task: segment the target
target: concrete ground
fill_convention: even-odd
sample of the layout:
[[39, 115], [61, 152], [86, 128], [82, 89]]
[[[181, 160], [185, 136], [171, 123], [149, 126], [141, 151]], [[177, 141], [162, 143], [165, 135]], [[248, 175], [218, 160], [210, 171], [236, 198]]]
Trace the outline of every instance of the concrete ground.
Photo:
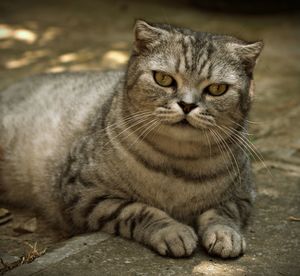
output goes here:
[[[254, 168], [258, 190], [256, 209], [251, 223], [246, 232], [248, 247], [246, 254], [238, 259], [225, 261], [210, 257], [200, 248], [193, 257], [186, 259], [169, 259], [158, 256], [151, 251], [136, 243], [101, 233], [80, 236], [67, 240], [50, 229], [42, 219], [38, 219], [37, 229], [32, 233], [24, 234], [13, 231], [14, 225], [35, 216], [30, 212], [6, 206], [14, 215], [13, 221], [0, 227], [0, 255], [6, 264], [11, 264], [24, 254], [24, 249], [33, 251], [26, 242], [32, 245], [37, 241], [38, 253], [47, 248], [46, 253], [29, 264], [25, 264], [11, 270], [6, 275], [220, 275], [300, 275], [300, 249], [299, 245], [300, 229], [300, 90], [300, 14], [252, 15], [242, 15], [207, 12], [190, 5], [168, 1], [103, 1], [91, 0], [31, 1], [1, 0], [0, 5], [0, 89], [21, 78], [38, 73], [98, 69], [122, 68], [126, 64], [132, 39], [132, 26], [135, 18], [171, 23], [199, 30], [234, 34], [249, 40], [263, 39], [266, 45], [256, 71], [256, 98], [251, 117], [253, 123], [251, 127], [252, 141], [262, 155], [267, 170], [260, 161], [254, 161]], [[0, 272], [4, 270], [0, 262]]]

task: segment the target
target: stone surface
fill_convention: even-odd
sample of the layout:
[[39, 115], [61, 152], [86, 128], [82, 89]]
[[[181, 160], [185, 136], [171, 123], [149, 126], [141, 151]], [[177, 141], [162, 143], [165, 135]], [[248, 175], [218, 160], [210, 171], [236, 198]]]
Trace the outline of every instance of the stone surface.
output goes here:
[[[132, 38], [132, 26], [135, 18], [144, 18], [149, 20], [176, 24], [199, 30], [234, 34], [249, 40], [264, 39], [265, 47], [256, 70], [256, 91], [250, 126], [251, 140], [262, 156], [256, 156], [253, 152], [254, 168], [258, 190], [256, 209], [251, 223], [246, 232], [248, 247], [246, 254], [239, 259], [224, 261], [217, 258], [210, 257], [200, 248], [193, 257], [186, 259], [173, 259], [163, 258], [137, 243], [99, 233], [75, 237], [69, 240], [58, 235], [39, 218], [36, 232], [21, 235], [13, 231], [13, 223], [35, 217], [31, 212], [0, 205], [13, 213], [13, 221], [0, 227], [0, 255], [8, 262], [24, 255], [26, 251], [26, 242], [32, 245], [37, 242], [40, 250], [47, 248], [47, 253], [29, 264], [23, 265], [10, 271], [7, 275], [214, 275], [218, 276], [237, 275], [300, 275], [300, 222], [294, 219], [300, 218], [300, 86], [300, 43], [300, 14], [249, 15], [225, 14], [202, 11], [181, 1], [99, 1], [95, 0], [27, 1], [8, 0], [0, 2], [0, 89], [24, 77], [45, 72], [74, 71], [100, 68], [107, 69], [124, 67], [129, 55]], [[264, 164], [258, 159], [264, 158]]]

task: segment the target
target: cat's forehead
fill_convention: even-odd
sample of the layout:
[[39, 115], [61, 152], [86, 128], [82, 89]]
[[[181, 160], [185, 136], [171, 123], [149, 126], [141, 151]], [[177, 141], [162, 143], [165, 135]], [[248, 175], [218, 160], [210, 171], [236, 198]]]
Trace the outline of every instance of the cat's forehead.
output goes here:
[[263, 41], [258, 41], [253, 43], [241, 40], [229, 35], [216, 34], [203, 32], [199, 32], [166, 24], [149, 24], [144, 21], [137, 21], [135, 27], [135, 45], [133, 58], [139, 56], [138, 60], [141, 68], [154, 71], [164, 71], [167, 73], [184, 75], [188, 78], [202, 78], [228, 82], [233, 82], [237, 79], [244, 79], [251, 78], [256, 60], [260, 53], [263, 47]]
[[222, 80], [230, 83], [236, 81], [235, 71], [238, 71], [239, 65], [232, 57], [226, 48], [225, 43], [221, 42], [221, 37], [214, 37], [210, 34], [191, 32], [186, 33], [178, 32], [172, 32], [172, 38], [162, 44], [162, 48], [158, 48], [156, 53], [150, 59], [149, 63], [152, 70], [161, 71], [174, 74], [180, 74], [188, 77], [197, 79], [201, 78], [206, 79], [211, 79]]

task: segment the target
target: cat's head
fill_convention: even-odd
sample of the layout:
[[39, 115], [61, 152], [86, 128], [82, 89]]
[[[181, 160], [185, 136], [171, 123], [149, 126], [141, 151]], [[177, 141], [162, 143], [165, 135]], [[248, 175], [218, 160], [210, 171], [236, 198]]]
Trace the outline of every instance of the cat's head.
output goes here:
[[163, 24], [150, 24], [138, 19], [135, 25], [135, 39], [133, 52], [128, 66], [126, 88], [132, 110], [139, 112], [146, 111], [151, 111], [159, 122], [171, 128], [191, 128], [201, 130], [212, 128], [218, 125], [224, 125], [231, 126], [238, 123], [247, 116], [250, 107], [251, 97], [252, 74], [257, 59], [263, 47], [263, 42], [248, 43], [230, 36], [196, 32]]

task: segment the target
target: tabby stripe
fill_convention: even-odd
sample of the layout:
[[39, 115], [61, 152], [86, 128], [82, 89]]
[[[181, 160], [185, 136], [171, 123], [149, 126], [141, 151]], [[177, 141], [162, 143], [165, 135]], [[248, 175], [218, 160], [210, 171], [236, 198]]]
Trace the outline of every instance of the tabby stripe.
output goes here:
[[188, 47], [185, 42], [185, 40], [182, 40], [183, 56], [184, 56], [185, 64], [185, 70], [189, 70], [189, 66], [187, 56]]
[[63, 169], [60, 176], [59, 182], [58, 184], [60, 189], [62, 189], [67, 182], [68, 184], [69, 179], [69, 175], [71, 170], [72, 163], [76, 160], [70, 155], [72, 154], [69, 154], [66, 159], [65, 164], [66, 164]]
[[148, 211], [147, 211], [144, 216], [143, 219], [142, 218], [144, 224], [147, 224], [153, 219], [154, 215], [154, 214]]
[[210, 63], [207, 71], [207, 75], [206, 78], [209, 79], [212, 77], [212, 68], [213, 64], [211, 63]]
[[[229, 167], [225, 166], [217, 172], [210, 174], [195, 175], [189, 174], [184, 170], [179, 169], [171, 167], [163, 167], [155, 164], [146, 159], [137, 152], [135, 151], [131, 148], [127, 148], [127, 149], [132, 155], [136, 161], [140, 163], [146, 168], [153, 171], [169, 176], [173, 176], [175, 177], [184, 179], [185, 181], [198, 183], [200, 181], [207, 181], [212, 180], [228, 173], [228, 168]], [[232, 168], [232, 163], [231, 166]]]
[[188, 55], [190, 49], [189, 44], [187, 44], [185, 40], [186, 39], [182, 40], [183, 53], [184, 57], [185, 67], [186, 70], [190, 70], [190, 63]]
[[206, 64], [208, 60], [208, 57], [206, 57], [200, 66], [199, 70], [199, 74], [201, 74], [203, 69]]
[[147, 207], [146, 205], [142, 207], [138, 214], [132, 215], [128, 217], [125, 221], [126, 226], [130, 220], [131, 222], [129, 231], [130, 233], [130, 237], [133, 238], [134, 236], [134, 231], [135, 229], [137, 224], [143, 224], [147, 226], [147, 225], [152, 219], [154, 215], [155, 214], [151, 213], [148, 209], [148, 205]]
[[185, 255], [189, 255], [187, 253], [187, 249], [185, 245], [185, 243], [181, 235], [179, 235], [179, 239], [180, 239], [184, 248]]
[[227, 205], [224, 205], [220, 207], [220, 209], [221, 213], [225, 215], [234, 221], [238, 219], [238, 217], [237, 217], [233, 214], [232, 210], [229, 209]]
[[[199, 61], [198, 63], [199, 60], [198, 57], [199, 59], [198, 53], [199, 49], [198, 49], [196, 44], [194, 43], [192, 46], [192, 55], [194, 58], [192, 60], [192, 66], [191, 71], [194, 72], [196, 71]], [[196, 57], [197, 55], [197, 58], [194, 57]]]
[[130, 78], [133, 78], [133, 80], [129, 85], [128, 83], [126, 84], [127, 88], [127, 91], [131, 90], [136, 84], [139, 79], [144, 72], [145, 71], [140, 71], [142, 70], [138, 71]]
[[134, 231], [136, 227], [136, 222], [134, 218], [131, 222], [130, 227], [130, 238], [133, 239], [134, 237]]
[[170, 253], [172, 252], [172, 251], [167, 241], [165, 239], [164, 242], [165, 246], [166, 244], [167, 250], [166, 255], [173, 257], [172, 256], [174, 255]]
[[212, 51], [213, 53], [213, 48], [212, 44], [209, 43], [207, 47], [206, 57], [204, 61], [202, 63], [199, 69], [199, 74], [200, 74], [207, 63], [209, 61], [211, 57]]
[[[246, 157], [243, 162], [239, 167], [239, 173], [235, 171], [236, 174], [232, 181], [232, 183], [236, 183], [239, 178], [242, 177], [242, 173], [248, 163], [248, 158]], [[235, 167], [234, 165], [233, 169]]]
[[[200, 155], [194, 156], [183, 156], [174, 154], [171, 152], [165, 151], [164, 149], [160, 148], [154, 143], [150, 142], [152, 141], [148, 139], [147, 138], [146, 136], [143, 140], [143, 142], [149, 146], [152, 150], [157, 152], [169, 158], [178, 160], [179, 159], [185, 160], [188, 161], [194, 161], [204, 157], [209, 157], [209, 158], [216, 157], [221, 154], [219, 148], [215, 142], [215, 144], [207, 145], [206, 147], [208, 151], [208, 155], [206, 156], [204, 156], [202, 152], [201, 153]], [[217, 150], [212, 150], [215, 148]]]
[[156, 219], [153, 223], [153, 221], [148, 223], [148, 225], [145, 225], [144, 229], [150, 228], [148, 229], [149, 231], [150, 236], [153, 232], [157, 231], [157, 229], [161, 229], [166, 227], [170, 225], [169, 221], [165, 221], [169, 219], [167, 218], [162, 218], [157, 220]]
[[94, 187], [97, 185], [93, 182], [91, 181], [84, 180], [80, 174], [77, 176], [77, 178], [78, 180], [80, 184], [81, 184], [85, 187]]
[[82, 212], [82, 216], [85, 218], [87, 218], [100, 203], [108, 199], [111, 199], [110, 195], [109, 195], [105, 194], [107, 195], [98, 196], [94, 198], [90, 201], [88, 205]]
[[104, 216], [99, 218], [98, 221], [98, 229], [102, 229], [105, 225], [111, 221], [116, 219], [120, 214], [125, 207], [135, 202], [131, 201], [125, 201], [119, 205], [115, 211], [114, 211], [109, 215]]
[[145, 206], [142, 207], [139, 213], [136, 217], [137, 222], [140, 223], [142, 222], [145, 216], [145, 212], [147, 208], [146, 204]]
[[[191, 174], [187, 174], [186, 170], [182, 170], [177, 168], [171, 167], [163, 167], [156, 164], [144, 158], [144, 156], [142, 155], [137, 151], [132, 148], [134, 147], [127, 147], [127, 145], [124, 140], [120, 139], [119, 141], [123, 146], [133, 157], [138, 163], [140, 163], [146, 168], [153, 171], [166, 175], [184, 179], [186, 181], [199, 183], [199, 181], [209, 181], [225, 175], [228, 174], [228, 169], [232, 169], [235, 167], [233, 167], [235, 163], [231, 163], [229, 168], [225, 166], [214, 173], [208, 174], [204, 174], [200, 175], [200, 174], [195, 175]], [[226, 140], [228, 144], [232, 144], [233, 142], [228, 138]], [[236, 180], [237, 178], [233, 179]]]
[[65, 204], [65, 209], [69, 211], [73, 209], [74, 207], [79, 201], [81, 199], [79, 195], [77, 195], [75, 196]]
[[179, 73], [180, 63], [181, 65], [181, 60], [180, 56], [179, 56], [176, 61], [175, 68], [175, 72], [178, 73]]
[[[253, 204], [252, 203], [249, 199], [245, 198], [246, 199], [236, 199], [236, 204], [238, 211], [240, 215], [242, 221], [244, 225], [248, 219], [251, 208]], [[241, 203], [242, 202], [244, 203]]]
[[115, 222], [114, 230], [114, 234], [118, 236], [120, 235], [120, 226], [121, 220], [117, 220], [116, 224]]

